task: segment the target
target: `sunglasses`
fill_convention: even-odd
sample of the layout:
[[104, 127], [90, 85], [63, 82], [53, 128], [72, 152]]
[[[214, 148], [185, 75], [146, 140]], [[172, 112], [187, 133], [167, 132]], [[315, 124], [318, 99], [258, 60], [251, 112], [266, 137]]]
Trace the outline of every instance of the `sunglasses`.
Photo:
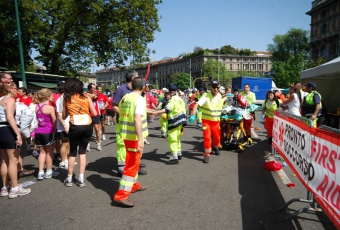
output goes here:
[[213, 86], [214, 89], [220, 89], [220, 87], [215, 87]]

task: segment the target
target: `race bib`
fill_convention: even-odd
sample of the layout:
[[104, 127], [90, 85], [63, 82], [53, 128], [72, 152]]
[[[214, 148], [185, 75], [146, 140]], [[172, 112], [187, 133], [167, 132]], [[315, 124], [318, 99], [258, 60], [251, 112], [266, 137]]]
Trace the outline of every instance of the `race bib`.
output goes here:
[[104, 109], [104, 107], [105, 103], [101, 101], [99, 101], [98, 104], [99, 109], [102, 109], [100, 110]]
[[73, 115], [73, 121], [74, 125], [86, 125], [90, 123], [90, 119], [89, 115], [85, 114], [81, 114], [79, 115]]

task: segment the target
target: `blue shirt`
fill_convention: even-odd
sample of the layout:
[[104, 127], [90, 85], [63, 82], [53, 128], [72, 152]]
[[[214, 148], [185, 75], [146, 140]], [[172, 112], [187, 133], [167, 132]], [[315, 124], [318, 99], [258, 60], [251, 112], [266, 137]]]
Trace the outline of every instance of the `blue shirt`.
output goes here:
[[117, 89], [113, 99], [113, 102], [111, 103], [118, 105], [121, 99], [127, 94], [132, 92], [132, 90], [127, 83], [121, 86]]

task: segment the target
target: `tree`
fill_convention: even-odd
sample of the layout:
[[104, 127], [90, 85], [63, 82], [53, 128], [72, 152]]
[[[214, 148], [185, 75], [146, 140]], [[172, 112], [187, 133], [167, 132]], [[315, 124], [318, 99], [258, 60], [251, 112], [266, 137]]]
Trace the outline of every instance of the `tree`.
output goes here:
[[267, 48], [271, 55], [271, 60], [273, 64], [272, 68], [275, 72], [273, 79], [277, 86], [282, 87], [288, 87], [292, 83], [300, 81], [300, 74], [303, 69], [308, 58], [309, 45], [308, 42], [308, 31], [306, 30], [291, 28], [286, 34], [282, 35], [275, 35], [273, 39], [273, 43], [268, 45]]
[[202, 69], [202, 75], [210, 78], [212, 78], [208, 80], [218, 80], [218, 72], [221, 85], [228, 85], [230, 82], [231, 77], [232, 79], [232, 74], [226, 69], [222, 62], [218, 63], [218, 61], [213, 59], [209, 59], [203, 64]]
[[185, 90], [189, 88], [190, 86], [190, 75], [187, 73], [175, 73], [170, 76], [171, 80], [172, 83], [176, 85], [178, 89], [183, 90]]
[[[122, 65], [131, 56], [135, 65], [148, 60], [149, 55], [152, 51], [147, 48], [147, 45], [154, 40], [154, 31], [160, 31], [158, 23], [158, 11], [156, 6], [162, 2], [161, 0], [141, 0], [137, 1], [123, 0], [118, 1], [96, 0], [98, 1], [84, 0], [77, 1], [65, 0], [52, 1], [38, 0], [33, 1], [27, 0], [22, 0], [19, 7], [20, 11], [22, 34], [26, 36], [23, 38], [29, 41], [24, 43], [24, 50], [31, 50], [32, 48], [38, 51], [39, 55], [36, 60], [42, 63], [47, 68], [50, 73], [59, 74], [72, 74], [85, 69], [92, 64], [103, 65], [106, 67], [112, 65]], [[10, 16], [12, 20], [7, 20], [0, 23], [0, 32], [5, 28], [16, 28], [13, 18], [14, 7], [4, 7], [9, 11], [0, 11], [0, 19]], [[14, 37], [16, 30], [2, 34], [7, 41]], [[7, 54], [3, 63], [7, 64], [11, 60]], [[7, 3], [1, 3], [1, 6]], [[2, 47], [4, 50], [8, 47]]]
[[222, 46], [221, 49], [221, 54], [236, 54], [237, 52], [237, 50], [231, 46], [229, 45], [225, 45], [227, 46]]
[[195, 46], [193, 52], [194, 53], [198, 53], [198, 52], [203, 50], [204, 49], [198, 46]]

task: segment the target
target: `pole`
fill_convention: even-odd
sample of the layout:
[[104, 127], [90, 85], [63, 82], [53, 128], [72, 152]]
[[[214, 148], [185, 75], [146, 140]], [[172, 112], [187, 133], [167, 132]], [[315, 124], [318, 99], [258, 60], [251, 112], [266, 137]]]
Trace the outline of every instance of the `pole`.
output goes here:
[[24, 60], [22, 44], [21, 32], [20, 25], [19, 17], [18, 4], [17, 0], [14, 0], [15, 9], [16, 19], [18, 37], [19, 47], [20, 59], [21, 67], [22, 77], [23, 87], [27, 88], [26, 80], [25, 69]]
[[220, 49], [219, 47], [218, 54], [218, 83], [220, 80]]
[[191, 70], [191, 57], [189, 60], [189, 67], [190, 81], [190, 89], [192, 87], [192, 83]]

